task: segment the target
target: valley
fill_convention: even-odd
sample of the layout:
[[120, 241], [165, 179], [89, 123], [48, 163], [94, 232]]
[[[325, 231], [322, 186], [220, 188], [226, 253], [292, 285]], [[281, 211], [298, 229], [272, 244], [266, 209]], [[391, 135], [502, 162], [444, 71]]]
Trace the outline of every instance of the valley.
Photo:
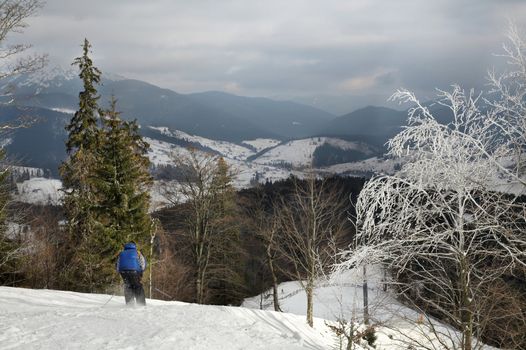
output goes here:
[[[288, 101], [276, 101], [264, 98], [250, 98], [215, 92], [184, 95], [143, 82], [111, 74], [102, 79], [101, 102], [107, 101], [112, 93], [117, 99], [118, 108], [126, 120], [136, 119], [141, 126], [140, 132], [150, 145], [149, 155], [154, 175], [156, 167], [169, 167], [173, 165], [173, 158], [188, 147], [223, 157], [232, 169], [235, 186], [239, 188], [284, 179], [292, 174], [301, 177], [311, 168], [320, 174], [344, 174], [348, 176], [367, 176], [390, 169], [383, 159], [383, 143], [403, 122], [398, 111], [381, 108], [381, 114], [371, 107], [340, 118], [315, 108]], [[77, 109], [77, 95], [81, 88], [80, 81], [73, 71], [53, 66], [33, 75], [23, 75], [0, 83], [4, 87], [10, 86], [11, 107], [1, 107], [0, 122], [15, 123], [22, 118], [31, 118], [31, 127], [13, 130], [5, 147], [16, 165], [42, 169], [49, 181], [35, 175], [16, 186], [20, 201], [44, 203], [47, 197], [52, 204], [60, 200], [58, 168], [66, 156], [64, 146], [66, 135], [64, 127]], [[155, 203], [163, 203], [162, 196], [153, 190], [152, 197], [158, 199]], [[358, 124], [358, 129], [341, 123]], [[387, 128], [379, 128], [378, 124], [391, 125]], [[168, 177], [156, 181], [171, 181]], [[160, 183], [153, 187], [160, 188]]]

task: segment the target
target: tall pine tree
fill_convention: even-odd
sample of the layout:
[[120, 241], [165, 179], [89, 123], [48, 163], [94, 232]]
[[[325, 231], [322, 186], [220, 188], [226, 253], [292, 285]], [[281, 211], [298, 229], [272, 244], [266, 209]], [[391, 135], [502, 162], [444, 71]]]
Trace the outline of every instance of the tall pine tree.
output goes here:
[[123, 121], [116, 110], [116, 101], [112, 99], [111, 108], [104, 112], [98, 105], [99, 96], [95, 86], [101, 82], [101, 72], [95, 67], [89, 56], [91, 45], [86, 39], [83, 46], [83, 55], [75, 59], [73, 64], [79, 67], [84, 89], [79, 95], [79, 108], [67, 128], [69, 135], [66, 145], [69, 158], [60, 168], [65, 189], [64, 208], [66, 213], [70, 255], [66, 269], [69, 288], [84, 291], [102, 291], [113, 283], [117, 277], [114, 268], [116, 256], [125, 241], [134, 240], [143, 248], [148, 244], [153, 227], [148, 211], [150, 197], [148, 191], [152, 181], [149, 172], [149, 160], [146, 155], [149, 145], [141, 139], [137, 123]]
[[105, 114], [102, 120], [103, 128], [100, 134], [100, 146], [96, 151], [97, 165], [92, 180], [94, 187], [96, 200], [96, 234], [91, 244], [97, 247], [103, 266], [99, 275], [99, 281], [103, 284], [110, 283], [114, 275], [114, 260], [123, 243], [134, 239], [143, 250], [148, 246], [153, 225], [148, 212], [150, 195], [148, 191], [152, 182], [149, 172], [149, 160], [146, 155], [149, 145], [139, 136], [137, 123], [123, 121], [116, 109], [116, 100], [112, 99], [110, 108]]
[[211, 222], [212, 240], [213, 240], [210, 260], [208, 294], [208, 303], [226, 305], [231, 304], [235, 305], [240, 304], [246, 292], [243, 277], [243, 259], [240, 235], [239, 214], [236, 202], [236, 193], [232, 181], [231, 172], [227, 163], [223, 158], [219, 157], [216, 162], [212, 184], [212, 209], [210, 214]]
[[64, 205], [69, 240], [68, 244], [70, 253], [69, 262], [65, 269], [67, 285], [71, 288], [86, 291], [95, 291], [97, 283], [96, 271], [99, 265], [98, 253], [90, 244], [90, 239], [94, 231], [95, 219], [94, 205], [95, 201], [94, 190], [92, 179], [96, 165], [96, 151], [99, 145], [99, 117], [101, 113], [98, 103], [100, 97], [97, 92], [96, 85], [100, 83], [101, 73], [99, 69], [93, 66], [93, 62], [89, 56], [91, 46], [86, 38], [83, 45], [83, 54], [74, 60], [73, 65], [77, 65], [80, 70], [79, 76], [83, 83], [84, 90], [79, 93], [79, 108], [66, 128], [69, 133], [66, 145], [69, 158], [61, 165], [60, 170], [65, 190]]

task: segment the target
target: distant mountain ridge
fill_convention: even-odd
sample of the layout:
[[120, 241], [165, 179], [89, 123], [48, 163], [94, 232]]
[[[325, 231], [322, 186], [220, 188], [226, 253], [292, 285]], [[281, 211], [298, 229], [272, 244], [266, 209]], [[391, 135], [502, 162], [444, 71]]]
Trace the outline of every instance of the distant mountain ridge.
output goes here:
[[[284, 139], [309, 136], [325, 122], [337, 116], [318, 109], [293, 102], [275, 101], [270, 99], [242, 97], [224, 93], [202, 93], [185, 95], [141, 81], [103, 74], [102, 85], [98, 87], [101, 105], [107, 105], [112, 95], [118, 99], [118, 109], [122, 112], [125, 119], [138, 119], [140, 124], [166, 126], [186, 132], [211, 138], [239, 142], [244, 139], [269, 138]], [[14, 99], [14, 104], [52, 109], [77, 109], [78, 94], [82, 89], [81, 81], [72, 71], [54, 68], [37, 76], [23, 75], [13, 79], [0, 81], [0, 85], [10, 91], [9, 99]]]
[[12, 123], [17, 119], [24, 116], [37, 117], [36, 121], [29, 127], [19, 128], [8, 132], [5, 136], [8, 140], [7, 144], [5, 147], [7, 154], [15, 164], [26, 165], [44, 169], [54, 176], [58, 176], [58, 167], [66, 156], [65, 144], [67, 133], [66, 135], [65, 127], [72, 115], [36, 107], [0, 106], [0, 124], [7, 124]]
[[335, 118], [334, 115], [319, 109], [289, 101], [277, 101], [266, 98], [258, 97], [243, 97], [216, 91], [197, 93], [187, 95], [202, 104], [231, 114], [241, 119], [245, 119], [259, 127], [267, 129], [274, 134], [287, 138], [298, 138], [307, 137], [313, 135], [329, 121]]
[[366, 142], [376, 146], [383, 146], [388, 139], [397, 134], [406, 123], [407, 119], [407, 111], [399, 111], [385, 107], [368, 106], [339, 117], [332, 120], [320, 131], [320, 135], [340, 136]]
[[[124, 119], [138, 119], [143, 136], [156, 140], [158, 148], [177, 146], [194, 146], [202, 138], [206, 138], [199, 147], [204, 150], [223, 154], [217, 149], [239, 149], [235, 161], [253, 161], [268, 165], [279, 163], [302, 167], [312, 156], [314, 165], [321, 167], [360, 161], [383, 154], [386, 142], [400, 131], [407, 121], [407, 111], [400, 111], [385, 107], [369, 106], [338, 117], [319, 109], [288, 101], [277, 101], [266, 98], [238, 96], [222, 92], [210, 92], [182, 94], [141, 81], [104, 74], [102, 84], [99, 88], [101, 106], [105, 106], [113, 94], [118, 100], [117, 109], [121, 111]], [[0, 99], [0, 123], [5, 123], [24, 115], [38, 118], [38, 122], [29, 128], [14, 130], [10, 136], [10, 143], [6, 145], [8, 153], [21, 160], [20, 164], [47, 169], [54, 175], [58, 175], [57, 167], [65, 157], [65, 127], [78, 107], [78, 94], [82, 89], [81, 81], [74, 72], [56, 69], [33, 76], [20, 76], [14, 79], [0, 81], [0, 86], [8, 91]], [[444, 106], [429, 104], [432, 110], [441, 122], [447, 123], [452, 117]], [[188, 134], [183, 138], [178, 131]], [[337, 143], [329, 138], [338, 138]]]

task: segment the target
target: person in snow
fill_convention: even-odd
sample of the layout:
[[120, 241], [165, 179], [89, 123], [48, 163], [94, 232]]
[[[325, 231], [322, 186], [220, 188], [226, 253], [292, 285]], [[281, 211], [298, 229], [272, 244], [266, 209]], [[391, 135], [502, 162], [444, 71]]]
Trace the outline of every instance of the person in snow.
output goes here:
[[116, 266], [117, 270], [123, 279], [124, 283], [124, 292], [126, 304], [133, 304], [134, 298], [137, 304], [141, 305], [145, 305], [145, 296], [143, 287], [141, 281], [142, 275], [146, 267], [146, 261], [144, 257], [137, 249], [135, 242], [129, 242], [124, 245], [124, 249], [119, 254]]

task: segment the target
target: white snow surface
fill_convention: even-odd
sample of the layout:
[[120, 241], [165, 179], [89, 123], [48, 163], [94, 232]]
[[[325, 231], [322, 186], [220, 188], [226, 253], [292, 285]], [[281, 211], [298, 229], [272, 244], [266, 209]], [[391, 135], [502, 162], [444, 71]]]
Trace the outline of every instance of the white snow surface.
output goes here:
[[198, 136], [188, 134], [178, 130], [171, 130], [166, 127], [150, 127], [150, 128], [158, 131], [165, 135], [190, 142], [196, 143], [213, 150], [231, 159], [238, 160], [245, 160], [254, 153], [251, 149], [226, 141], [218, 140], [214, 140]]
[[245, 140], [241, 143], [246, 144], [250, 146], [255, 148], [257, 152], [259, 152], [265, 149], [273, 147], [278, 145], [281, 141], [273, 139], [261, 138], [256, 138], [258, 139], [250, 140]]
[[405, 161], [403, 160], [384, 159], [376, 157], [372, 157], [362, 161], [347, 163], [341, 163], [319, 169], [323, 172], [326, 172], [332, 174], [336, 173], [339, 174], [365, 174], [369, 173], [380, 174], [384, 174], [391, 175], [395, 173], [395, 168], [400, 165]]
[[278, 349], [288, 350], [301, 349], [330, 349], [333, 341], [328, 329], [320, 319], [316, 319], [314, 328], [308, 327], [303, 317], [295, 315], [235, 307], [217, 306], [207, 306], [177, 302], [167, 302], [147, 299], [147, 307], [125, 307], [123, 297], [98, 294], [87, 294], [48, 290], [35, 290], [0, 286], [0, 348], [5, 349], [166, 349], [208, 349]]
[[3, 148], [7, 146], [13, 142], [13, 139], [11, 138], [6, 137], [2, 137], [0, 140], [0, 148]]
[[[80, 82], [78, 69], [70, 67], [65, 67], [58, 65], [47, 65], [47, 66], [29, 74], [24, 75], [21, 80], [18, 75], [8, 80], [11, 82], [18, 79], [17, 84], [20, 86], [37, 86], [37, 93], [41, 92], [43, 89], [51, 87], [61, 87], [66, 81], [77, 80]], [[127, 79], [120, 75], [112, 73], [104, 72], [103, 77], [106, 80], [117, 81]]]
[[155, 165], [167, 165], [173, 163], [171, 155], [174, 151], [178, 149], [182, 149], [182, 147], [166, 142], [153, 139], [146, 137], [142, 138], [150, 145], [150, 149], [148, 153], [149, 158], [151, 163]]
[[[22, 86], [31, 85], [37, 85], [46, 88], [50, 86], [52, 81], [54, 81], [57, 87], [61, 85], [60, 81], [68, 81], [74, 79], [78, 77], [78, 72], [74, 69], [70, 67], [66, 68], [56, 65], [54, 66], [49, 66], [39, 70], [27, 75], [27, 79], [24, 81], [18, 84]], [[60, 82], [56, 82], [58, 80]]]
[[290, 164], [295, 167], [303, 167], [311, 165], [313, 158], [314, 151], [319, 147], [326, 143], [343, 150], [355, 150], [360, 151], [366, 154], [372, 154], [371, 150], [366, 146], [358, 142], [352, 142], [330, 137], [315, 137], [290, 141], [279, 145], [267, 151], [253, 161], [257, 163], [270, 165], [284, 163]]
[[62, 113], [69, 114], [75, 114], [76, 112], [76, 110], [70, 108], [54, 107], [56, 108], [51, 108], [51, 110]]
[[[224, 159], [233, 171], [234, 183], [235, 188], [242, 188], [250, 186], [250, 182], [258, 172], [260, 178], [259, 182], [271, 181], [275, 181], [289, 177], [291, 173], [297, 174], [288, 170], [273, 166], [241, 160], [235, 155], [233, 156], [229, 153], [223, 155]], [[172, 156], [180, 154], [184, 155], [189, 153], [186, 148], [168, 142], [152, 139], [147, 137], [143, 139], [150, 144], [150, 149], [148, 156], [151, 162], [156, 165], [162, 165], [173, 164]], [[205, 152], [197, 151], [203, 153]]]
[[50, 179], [39, 177], [35, 177], [20, 183], [16, 183], [17, 187], [18, 193], [15, 197], [15, 199], [25, 203], [44, 204], [51, 204], [56, 205], [60, 204], [63, 196], [61, 191], [62, 185], [61, 181], [56, 179]]
[[[460, 333], [451, 327], [435, 319], [426, 316], [402, 304], [389, 292], [384, 292], [382, 282], [383, 274], [379, 268], [369, 266], [367, 272], [370, 321], [375, 326], [377, 338], [376, 345], [376, 350], [392, 349], [396, 350], [408, 349], [408, 342], [419, 342], [432, 348], [439, 349], [443, 348], [430, 330], [428, 323], [432, 324], [438, 332], [456, 341], [460, 341]], [[318, 283], [315, 289], [313, 311], [314, 316], [331, 321], [342, 319], [347, 321], [354, 320], [358, 327], [363, 328], [363, 287], [363, 270], [359, 268], [349, 270], [339, 275], [328, 277]], [[300, 283], [296, 281], [292, 281], [279, 284], [278, 289], [281, 310], [299, 315], [306, 315], [306, 297]], [[274, 310], [272, 291], [269, 290], [261, 295], [245, 299], [243, 307], [268, 310]], [[488, 346], [483, 346], [482, 349], [494, 349]], [[423, 349], [425, 348], [416, 346], [412, 349]]]
[[40, 168], [31, 167], [19, 166], [10, 166], [10, 171], [12, 174], [19, 175], [26, 173], [28, 174], [30, 178], [37, 177], [43, 177], [44, 175], [44, 169]]

